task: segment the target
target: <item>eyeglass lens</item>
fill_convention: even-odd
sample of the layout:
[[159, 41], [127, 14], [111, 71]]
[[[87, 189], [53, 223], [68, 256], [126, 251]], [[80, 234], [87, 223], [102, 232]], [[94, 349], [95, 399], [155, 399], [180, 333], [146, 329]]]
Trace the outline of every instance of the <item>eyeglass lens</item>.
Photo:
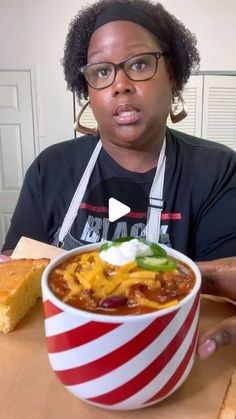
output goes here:
[[137, 81], [141, 81], [146, 80], [153, 77], [156, 72], [159, 56], [157, 55], [147, 53], [128, 58], [128, 59], [118, 64], [114, 64], [109, 62], [102, 62], [88, 65], [85, 70], [85, 74], [88, 82], [92, 87], [97, 88], [103, 88], [107, 87], [112, 84], [116, 76], [116, 72], [119, 68], [123, 68], [127, 76], [132, 80]]

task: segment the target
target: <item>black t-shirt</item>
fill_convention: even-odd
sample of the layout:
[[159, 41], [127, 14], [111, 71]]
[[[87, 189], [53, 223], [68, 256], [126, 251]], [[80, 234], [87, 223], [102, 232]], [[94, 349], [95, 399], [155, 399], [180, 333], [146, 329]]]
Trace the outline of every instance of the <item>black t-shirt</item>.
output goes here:
[[[78, 215], [71, 229], [71, 233], [74, 238], [78, 238], [81, 244], [93, 243], [98, 241], [128, 236], [136, 237], [137, 236], [145, 235], [147, 216], [148, 198], [151, 186], [156, 170], [155, 168], [145, 173], [137, 173], [126, 170], [122, 168], [102, 149], [89, 182], [88, 187], [79, 209]], [[108, 202], [111, 197], [116, 199], [129, 207], [131, 212], [116, 222], [109, 222], [108, 215]]]
[[[173, 247], [196, 260], [203, 260], [236, 255], [236, 153], [224, 146], [210, 141], [200, 139], [175, 131], [167, 129], [166, 136], [166, 166], [164, 186], [164, 204], [161, 223], [161, 232], [168, 236]], [[4, 246], [4, 250], [14, 248], [21, 235], [52, 244], [56, 231], [60, 228], [75, 191], [98, 139], [84, 137], [52, 146], [42, 152], [31, 166], [26, 175], [19, 199]], [[131, 172], [122, 168], [102, 149], [90, 180], [86, 193], [78, 210], [78, 215], [71, 229], [72, 236], [80, 243], [89, 243], [126, 235], [139, 236], [145, 234], [147, 214], [147, 200], [156, 169], [143, 174]], [[131, 207], [131, 213], [113, 223], [108, 222], [108, 197], [113, 197]]]

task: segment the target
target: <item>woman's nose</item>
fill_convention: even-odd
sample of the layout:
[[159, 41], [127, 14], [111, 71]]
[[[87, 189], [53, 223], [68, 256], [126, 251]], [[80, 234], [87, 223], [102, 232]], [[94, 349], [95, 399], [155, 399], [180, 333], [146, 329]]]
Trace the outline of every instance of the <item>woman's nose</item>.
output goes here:
[[124, 71], [123, 69], [118, 69], [113, 83], [112, 86], [113, 95], [115, 96], [119, 94], [129, 93], [133, 93], [135, 91], [135, 87], [134, 82], [130, 79], [128, 77]]

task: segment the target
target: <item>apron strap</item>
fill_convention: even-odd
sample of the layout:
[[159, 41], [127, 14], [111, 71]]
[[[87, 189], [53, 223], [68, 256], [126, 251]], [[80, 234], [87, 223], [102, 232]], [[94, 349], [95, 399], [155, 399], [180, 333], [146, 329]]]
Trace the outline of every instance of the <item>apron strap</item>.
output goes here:
[[158, 163], [155, 175], [151, 189], [149, 197], [149, 204], [147, 217], [146, 234], [146, 239], [151, 242], [158, 243], [159, 242], [161, 221], [161, 215], [163, 208], [163, 199], [162, 201], [163, 196], [164, 182], [165, 170], [166, 158], [165, 154], [166, 144], [166, 140], [164, 137], [162, 148], [159, 156]]
[[95, 165], [102, 146], [101, 140], [99, 140], [88, 163], [74, 195], [64, 219], [60, 231], [59, 236], [58, 247], [63, 247], [64, 238], [70, 230], [77, 215], [80, 204], [82, 200], [88, 184], [91, 175]]

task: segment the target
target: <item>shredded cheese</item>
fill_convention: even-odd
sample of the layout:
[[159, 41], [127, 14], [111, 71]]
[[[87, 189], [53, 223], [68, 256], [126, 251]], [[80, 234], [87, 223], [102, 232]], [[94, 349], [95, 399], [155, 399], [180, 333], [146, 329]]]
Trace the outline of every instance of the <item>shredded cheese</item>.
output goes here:
[[[144, 285], [152, 289], [157, 289], [161, 287], [161, 283], [158, 272], [150, 271], [137, 266], [135, 261], [129, 262], [125, 265], [119, 266], [112, 265], [101, 259], [98, 252], [90, 252], [79, 255], [76, 262], [70, 264], [64, 269], [56, 269], [56, 273], [61, 276], [68, 286], [69, 291], [64, 299], [66, 301], [73, 297], [81, 294], [85, 291], [92, 290], [94, 296], [98, 299], [100, 299], [115, 295], [129, 295], [129, 291], [132, 286], [137, 284]], [[160, 304], [147, 298], [137, 295], [135, 297], [137, 304], [156, 309], [165, 308], [177, 304], [178, 300], [174, 300], [166, 304]]]

